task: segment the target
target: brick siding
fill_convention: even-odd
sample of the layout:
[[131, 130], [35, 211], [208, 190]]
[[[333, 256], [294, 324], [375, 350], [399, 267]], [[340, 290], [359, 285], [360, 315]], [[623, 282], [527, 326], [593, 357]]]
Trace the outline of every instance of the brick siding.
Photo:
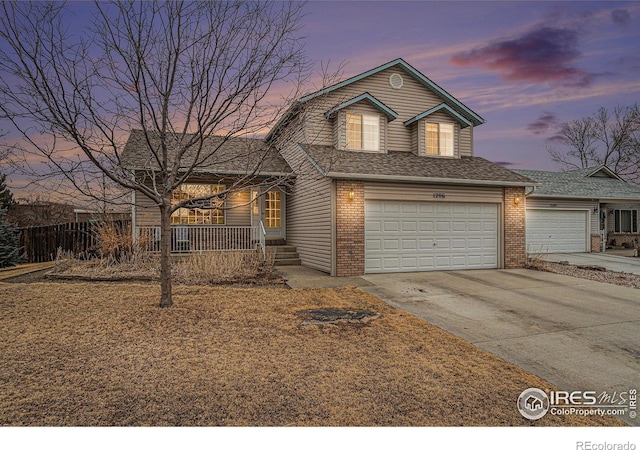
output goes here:
[[[336, 276], [358, 276], [364, 274], [364, 189], [364, 183], [356, 181], [346, 181], [338, 180], [336, 188]], [[350, 199], [350, 192], [354, 192], [354, 198]]]
[[[504, 190], [504, 268], [519, 268], [524, 267], [526, 260], [525, 225], [525, 205], [524, 188], [520, 187], [506, 187]], [[519, 204], [515, 206], [515, 199], [517, 196], [520, 200]]]
[[591, 237], [591, 252], [597, 253], [601, 252], [601, 236], [598, 234], [592, 234]]

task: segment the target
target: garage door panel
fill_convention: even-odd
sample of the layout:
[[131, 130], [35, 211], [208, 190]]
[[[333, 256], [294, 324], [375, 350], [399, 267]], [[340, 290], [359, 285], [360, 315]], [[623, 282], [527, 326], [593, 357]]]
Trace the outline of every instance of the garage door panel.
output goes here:
[[[457, 269], [474, 268], [494, 268], [498, 266], [498, 204], [482, 204], [388, 201], [365, 201], [366, 224], [365, 229], [365, 269], [367, 273]], [[387, 226], [390, 222], [396, 226]]]
[[527, 251], [534, 253], [565, 253], [588, 252], [588, 211], [582, 210], [555, 210], [531, 209], [526, 211], [526, 235]]

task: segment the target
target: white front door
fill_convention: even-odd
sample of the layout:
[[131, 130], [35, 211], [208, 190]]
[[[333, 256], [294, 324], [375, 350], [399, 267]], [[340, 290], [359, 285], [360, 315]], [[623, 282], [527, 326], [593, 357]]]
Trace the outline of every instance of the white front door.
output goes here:
[[285, 239], [285, 225], [284, 221], [285, 203], [285, 193], [278, 188], [273, 188], [265, 192], [257, 189], [252, 189], [251, 194], [252, 201], [251, 208], [252, 226], [258, 226], [261, 220], [265, 228], [267, 239]]

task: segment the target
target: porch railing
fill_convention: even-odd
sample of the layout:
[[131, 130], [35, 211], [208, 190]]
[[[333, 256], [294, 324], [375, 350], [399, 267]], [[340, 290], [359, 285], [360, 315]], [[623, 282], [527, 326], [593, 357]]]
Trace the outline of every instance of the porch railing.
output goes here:
[[[171, 251], [178, 253], [217, 251], [236, 251], [261, 249], [264, 256], [265, 248], [265, 237], [264, 228], [261, 224], [256, 226], [171, 226]], [[135, 227], [135, 239], [142, 248], [151, 252], [160, 252], [160, 245], [161, 231], [160, 227]]]

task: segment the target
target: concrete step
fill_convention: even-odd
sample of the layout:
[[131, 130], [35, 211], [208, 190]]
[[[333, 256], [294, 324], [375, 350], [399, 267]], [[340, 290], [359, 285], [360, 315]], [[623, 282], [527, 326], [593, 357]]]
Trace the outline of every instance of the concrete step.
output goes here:
[[292, 258], [290, 259], [277, 259], [273, 262], [277, 266], [284, 266], [297, 265], [301, 265], [301, 262], [299, 258]]
[[295, 252], [297, 251], [296, 247], [292, 245], [281, 245], [273, 246], [267, 245], [266, 248], [267, 251], [275, 251], [277, 255], [278, 254], [280, 253]]
[[288, 252], [280, 252], [275, 254], [275, 260], [288, 259], [297, 259], [299, 258], [299, 254], [295, 251], [290, 251]]
[[296, 247], [293, 245], [267, 245], [266, 249], [268, 253], [269, 252], [275, 252], [274, 259], [274, 263], [276, 266], [293, 265], [302, 265]]

